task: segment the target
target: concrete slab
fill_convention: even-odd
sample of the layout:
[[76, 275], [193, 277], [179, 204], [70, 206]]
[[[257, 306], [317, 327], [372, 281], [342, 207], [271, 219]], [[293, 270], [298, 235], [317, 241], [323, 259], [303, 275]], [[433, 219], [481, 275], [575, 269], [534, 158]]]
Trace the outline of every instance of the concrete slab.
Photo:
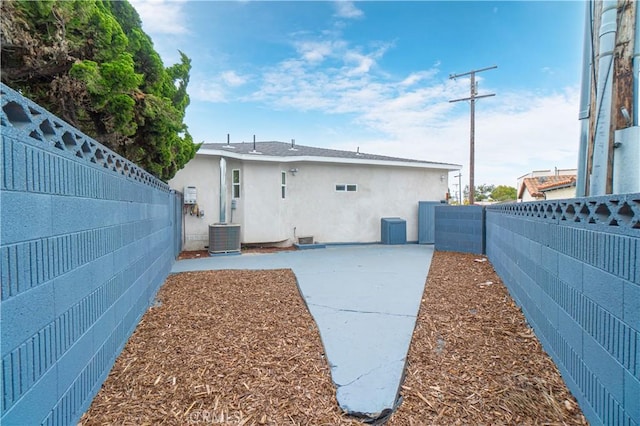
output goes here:
[[311, 250], [265, 254], [249, 254], [235, 257], [191, 259], [176, 262], [171, 272], [202, 270], [237, 269], [257, 270], [291, 268], [296, 276], [300, 290], [318, 327], [337, 390], [337, 400], [343, 410], [348, 413], [375, 419], [386, 415], [395, 409], [402, 380], [408, 351], [433, 251], [433, 246], [415, 245], [402, 245], [330, 246], [323, 250]]

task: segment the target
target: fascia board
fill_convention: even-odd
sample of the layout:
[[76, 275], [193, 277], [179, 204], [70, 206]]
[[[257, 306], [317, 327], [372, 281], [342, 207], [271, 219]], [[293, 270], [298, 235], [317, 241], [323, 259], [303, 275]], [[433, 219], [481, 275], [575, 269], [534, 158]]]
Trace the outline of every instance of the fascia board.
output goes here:
[[229, 150], [201, 149], [195, 154], [206, 156], [217, 156], [244, 161], [275, 162], [280, 163], [291, 163], [304, 162], [321, 163], [344, 164], [370, 165], [400, 167], [449, 170], [453, 171], [462, 169], [461, 165], [442, 163], [417, 162], [392, 161], [369, 159], [341, 158], [337, 157], [301, 156], [274, 156], [257, 153], [253, 154], [246, 154], [236, 153]]

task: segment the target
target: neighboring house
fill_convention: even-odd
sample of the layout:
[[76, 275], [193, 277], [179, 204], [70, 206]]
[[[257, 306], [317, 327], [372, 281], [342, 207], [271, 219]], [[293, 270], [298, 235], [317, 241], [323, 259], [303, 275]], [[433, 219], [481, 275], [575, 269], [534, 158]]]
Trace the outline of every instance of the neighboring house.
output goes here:
[[459, 165], [422, 161], [296, 145], [280, 142], [203, 144], [194, 158], [169, 182], [172, 189], [183, 192], [186, 187], [195, 187], [197, 206], [184, 206], [184, 250], [204, 249], [208, 242], [209, 225], [220, 222], [241, 224], [241, 242], [247, 244], [265, 244], [290, 245], [297, 242], [297, 238], [313, 236], [315, 242], [332, 243], [354, 243], [379, 242], [381, 238], [381, 217], [399, 217], [406, 220], [407, 241], [418, 241], [418, 201], [439, 201], [445, 199], [448, 188], [448, 172], [461, 169]]
[[541, 200], [562, 199], [574, 198], [576, 193], [576, 169], [568, 169], [564, 170], [556, 169], [553, 171], [549, 170], [535, 171], [518, 178], [518, 201], [526, 202], [527, 201]]

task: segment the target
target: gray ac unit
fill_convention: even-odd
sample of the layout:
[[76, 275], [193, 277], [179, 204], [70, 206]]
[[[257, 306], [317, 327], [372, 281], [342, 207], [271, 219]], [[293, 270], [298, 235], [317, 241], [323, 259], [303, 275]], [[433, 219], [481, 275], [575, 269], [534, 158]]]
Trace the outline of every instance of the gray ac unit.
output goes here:
[[239, 224], [228, 224], [218, 223], [209, 226], [209, 253], [213, 254], [220, 253], [225, 253], [240, 252], [240, 230], [241, 228]]

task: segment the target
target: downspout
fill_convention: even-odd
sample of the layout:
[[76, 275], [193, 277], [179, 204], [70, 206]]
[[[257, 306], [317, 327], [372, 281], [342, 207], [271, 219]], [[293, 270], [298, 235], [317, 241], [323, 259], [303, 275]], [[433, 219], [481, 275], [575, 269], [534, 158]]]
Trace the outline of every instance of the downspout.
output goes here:
[[583, 42], [582, 84], [581, 85], [579, 114], [580, 126], [580, 139], [578, 157], [578, 167], [576, 187], [576, 197], [582, 197], [586, 195], [586, 173], [589, 138], [589, 114], [591, 98], [590, 94], [591, 90], [592, 43], [591, 30], [593, 23], [592, 13], [593, 1], [587, 1], [585, 11], [585, 20]]
[[617, 20], [617, 0], [607, 0], [602, 2], [602, 16], [599, 34], [598, 77], [597, 81], [596, 118], [593, 152], [593, 163], [590, 181], [589, 196], [605, 195], [606, 191], [610, 133], [614, 53], [615, 45]]
[[226, 160], [223, 156], [220, 159], [220, 206], [219, 223], [226, 223], [226, 200], [227, 196], [226, 185]]

